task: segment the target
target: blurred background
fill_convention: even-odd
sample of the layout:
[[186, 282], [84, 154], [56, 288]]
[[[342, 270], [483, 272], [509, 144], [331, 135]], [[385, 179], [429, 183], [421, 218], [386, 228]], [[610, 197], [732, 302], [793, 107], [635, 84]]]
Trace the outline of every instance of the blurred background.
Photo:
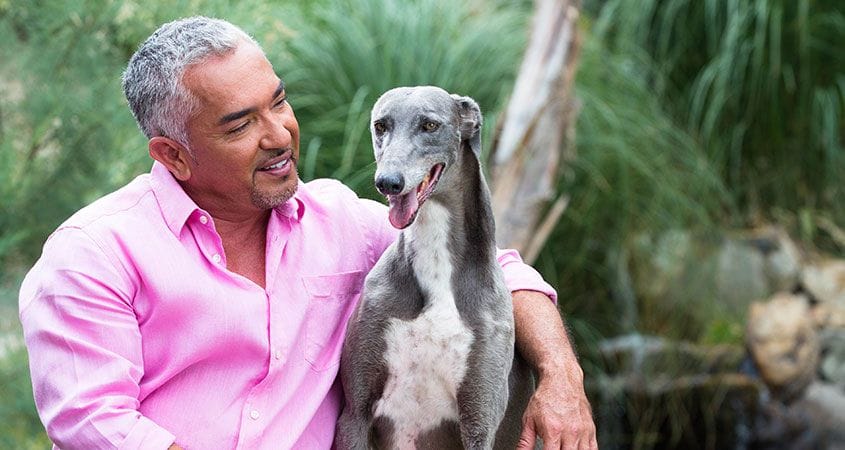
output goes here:
[[[533, 263], [555, 287], [585, 373], [602, 449], [845, 448], [845, 260], [840, 260], [845, 249], [845, 2], [836, 0], [583, 0], [577, 20], [576, 73], [569, 100], [574, 100], [573, 134], [554, 180], [552, 197], [568, 201]], [[485, 114], [484, 149], [489, 148], [511, 95], [532, 28], [533, 2], [522, 0], [316, 0], [168, 1], [0, 0], [0, 448], [49, 448], [35, 410], [17, 315], [17, 289], [49, 233], [77, 209], [150, 169], [145, 142], [125, 103], [120, 86], [121, 71], [138, 45], [163, 22], [199, 13], [228, 19], [256, 37], [283, 78], [301, 127], [301, 178], [335, 177], [367, 197], [376, 198], [368, 123], [369, 109], [381, 92], [399, 85], [434, 84], [477, 99]]]

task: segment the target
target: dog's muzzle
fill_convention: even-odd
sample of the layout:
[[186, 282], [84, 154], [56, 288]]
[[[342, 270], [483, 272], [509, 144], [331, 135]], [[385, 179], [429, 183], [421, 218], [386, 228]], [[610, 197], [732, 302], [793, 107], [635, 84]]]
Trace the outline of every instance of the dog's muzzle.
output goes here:
[[391, 195], [397, 195], [403, 191], [404, 187], [404, 179], [402, 175], [397, 173], [393, 173], [389, 174], [382, 174], [377, 177], [375, 183], [376, 187], [381, 194], [386, 196]]

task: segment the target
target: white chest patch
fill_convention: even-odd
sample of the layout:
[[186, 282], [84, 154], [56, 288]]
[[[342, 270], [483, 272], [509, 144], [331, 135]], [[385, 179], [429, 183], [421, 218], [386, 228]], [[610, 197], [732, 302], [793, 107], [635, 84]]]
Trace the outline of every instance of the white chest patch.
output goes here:
[[430, 294], [428, 307], [418, 317], [410, 321], [392, 319], [385, 332], [386, 348], [385, 359], [389, 374], [381, 399], [374, 406], [374, 417], [385, 416], [393, 422], [395, 444], [400, 448], [414, 448], [414, 441], [421, 432], [439, 425], [444, 419], [458, 420], [457, 390], [464, 378], [473, 335], [460, 318], [451, 289], [452, 261], [447, 246], [448, 211], [433, 201], [428, 203], [406, 235], [415, 249], [414, 270], [423, 289]]

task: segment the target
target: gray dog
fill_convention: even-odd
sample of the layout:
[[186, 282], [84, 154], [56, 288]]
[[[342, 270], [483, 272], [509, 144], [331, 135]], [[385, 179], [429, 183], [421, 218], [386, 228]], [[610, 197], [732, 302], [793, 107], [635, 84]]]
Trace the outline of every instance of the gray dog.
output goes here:
[[472, 98], [456, 96], [436, 87], [395, 88], [381, 96], [372, 110], [371, 128], [377, 165], [376, 186], [390, 201], [389, 221], [402, 231], [397, 241], [389, 247], [367, 277], [361, 300], [349, 323], [341, 361], [341, 375], [347, 402], [338, 424], [336, 442], [340, 449], [387, 448], [478, 449], [515, 448], [521, 429], [521, 418], [534, 386], [529, 367], [514, 353], [514, 328], [511, 297], [496, 259], [494, 224], [488, 189], [479, 164], [481, 112]]

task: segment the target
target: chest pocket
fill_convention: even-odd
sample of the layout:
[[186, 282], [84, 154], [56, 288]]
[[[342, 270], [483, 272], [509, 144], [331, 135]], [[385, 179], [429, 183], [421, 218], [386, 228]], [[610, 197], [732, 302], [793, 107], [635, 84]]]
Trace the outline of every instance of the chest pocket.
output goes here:
[[322, 371], [338, 365], [347, 322], [355, 306], [356, 301], [360, 295], [366, 274], [363, 270], [347, 272], [314, 277], [303, 277], [303, 282], [309, 297], [309, 302], [306, 314], [306, 338], [304, 342], [304, 356], [315, 371]]

